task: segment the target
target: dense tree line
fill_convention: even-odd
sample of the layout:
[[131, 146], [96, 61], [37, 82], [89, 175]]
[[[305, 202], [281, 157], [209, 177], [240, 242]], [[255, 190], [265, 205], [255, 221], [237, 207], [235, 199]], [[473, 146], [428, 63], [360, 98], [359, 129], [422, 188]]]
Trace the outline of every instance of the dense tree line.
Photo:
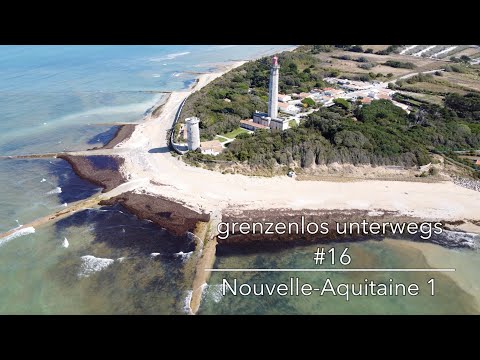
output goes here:
[[[246, 162], [251, 165], [258, 165], [272, 167], [278, 164], [289, 166], [295, 162], [298, 166], [307, 167], [313, 164], [321, 165], [335, 162], [352, 164], [393, 165], [411, 166], [428, 164], [431, 160], [429, 150], [446, 151], [444, 150], [480, 149], [480, 119], [476, 114], [479, 104], [478, 97], [474, 100], [467, 96], [460, 99], [453, 95], [446, 107], [422, 103], [416, 111], [409, 114], [387, 100], [374, 100], [371, 104], [349, 110], [344, 108], [340, 103], [330, 108], [323, 108], [313, 113], [298, 127], [281, 132], [277, 131], [258, 131], [252, 135], [246, 134], [232, 143], [224, 153], [217, 157], [218, 160]], [[476, 116], [475, 120], [470, 120], [469, 116]]]

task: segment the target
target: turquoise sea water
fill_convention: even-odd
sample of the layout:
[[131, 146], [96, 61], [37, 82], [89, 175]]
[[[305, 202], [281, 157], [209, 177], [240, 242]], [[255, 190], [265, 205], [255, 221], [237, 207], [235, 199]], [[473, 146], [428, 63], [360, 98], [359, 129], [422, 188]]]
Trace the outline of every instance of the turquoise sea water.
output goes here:
[[[220, 63], [251, 58], [279, 51], [290, 46], [206, 46], [0, 46], [0, 155], [10, 155], [86, 149], [108, 141], [114, 132], [111, 126], [98, 124], [136, 121], [163, 96], [158, 92], [186, 88], [194, 79], [192, 72], [207, 71]], [[0, 314], [184, 314], [185, 301], [190, 289], [193, 271], [189, 257], [194, 244], [173, 238], [147, 221], [139, 221], [120, 207], [107, 207], [100, 210], [86, 210], [55, 224], [41, 227], [23, 235], [0, 241]], [[66, 204], [85, 198], [99, 191], [97, 187], [78, 178], [64, 160], [39, 159], [35, 160], [0, 160], [0, 232], [4, 232], [60, 209]], [[214, 274], [205, 292], [205, 298], [200, 310], [202, 314], [267, 313], [432, 313], [471, 313], [477, 311], [472, 298], [457, 281], [442, 275], [439, 286], [442, 290], [431, 307], [427, 306], [428, 298], [415, 299], [412, 303], [385, 300], [368, 302], [363, 300], [346, 305], [331, 299], [271, 299], [264, 301], [248, 298], [241, 300], [226, 297], [220, 300], [216, 291], [221, 274]], [[351, 246], [359, 263], [382, 266], [394, 263], [399, 267], [427, 264], [422, 252], [433, 250], [402, 247], [386, 242], [366, 242]], [[217, 267], [245, 267], [259, 265], [299, 267], [308, 265], [312, 247], [300, 247], [269, 253], [220, 255], [215, 263]], [[463, 273], [479, 271], [480, 265], [475, 252], [456, 252], [450, 259], [453, 264], [472, 264]], [[283, 275], [237, 275], [245, 280], [282, 280]], [[338, 281], [356, 279], [350, 275], [335, 276]], [[439, 258], [451, 250], [440, 249]]]
[[[115, 122], [127, 122], [139, 120], [144, 112], [163, 96], [153, 92], [183, 89], [194, 80], [195, 75], [187, 72], [204, 72], [221, 63], [241, 59], [247, 59], [287, 48], [289, 46], [235, 46], [213, 45], [209, 46], [0, 46], [0, 155], [12, 155], [86, 149], [99, 144], [98, 134], [108, 131], [111, 127], [94, 125]], [[45, 195], [58, 186], [54, 167], [47, 162], [0, 161], [0, 182], [2, 186], [0, 193], [0, 233], [17, 226], [17, 221], [24, 223], [49, 213], [56, 200], [56, 194]]]

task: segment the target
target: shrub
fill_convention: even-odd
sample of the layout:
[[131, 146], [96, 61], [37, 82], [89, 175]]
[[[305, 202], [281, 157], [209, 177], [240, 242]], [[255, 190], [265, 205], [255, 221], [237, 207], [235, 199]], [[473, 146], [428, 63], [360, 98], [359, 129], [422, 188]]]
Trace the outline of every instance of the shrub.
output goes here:
[[389, 60], [385, 62], [384, 65], [396, 68], [414, 69], [416, 67], [413, 63], [409, 62], [404, 62], [393, 60]]

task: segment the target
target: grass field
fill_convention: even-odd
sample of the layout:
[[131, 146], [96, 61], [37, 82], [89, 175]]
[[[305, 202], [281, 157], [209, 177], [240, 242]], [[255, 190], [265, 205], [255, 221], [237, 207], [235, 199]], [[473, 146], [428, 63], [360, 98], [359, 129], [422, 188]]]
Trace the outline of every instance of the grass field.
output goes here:
[[469, 73], [456, 73], [454, 72], [444, 73], [443, 79], [453, 84], [476, 91], [480, 91], [480, 74], [473, 71]]
[[228, 133], [220, 135], [226, 137], [230, 139], [232, 139], [236, 138], [239, 134], [244, 133], [248, 133], [248, 131], [246, 129], [239, 127], [238, 128]]
[[218, 135], [213, 139], [220, 141], [218, 142], [222, 142], [222, 143], [228, 140], [227, 139], [227, 138], [222, 136], [218, 136]]
[[[336, 50], [328, 53], [322, 53], [315, 55], [321, 62], [320, 67], [327, 70], [337, 69], [343, 74], [357, 75], [366, 74], [370, 72], [386, 74], [391, 73], [393, 74], [395, 78], [414, 72], [421, 72], [439, 69], [449, 64], [449, 62], [419, 57], [414, 57], [406, 55], [393, 54], [387, 55], [382, 55], [358, 53], [340, 50]], [[343, 56], [347, 55], [354, 59], [361, 57], [365, 57], [369, 62], [379, 64], [370, 70], [358, 68], [359, 62], [352, 60], [345, 60], [334, 58], [337, 57]], [[416, 67], [412, 69], [395, 68], [388, 66], [380, 65], [389, 60], [394, 60], [413, 63]]]
[[450, 55], [459, 58], [460, 56], [465, 55], [470, 57], [474, 57], [479, 54], [480, 54], [480, 50], [476, 48], [468, 48], [458, 52], [454, 52]]
[[468, 92], [455, 86], [449, 86], [448, 84], [444, 84], [425, 82], [418, 82], [413, 84], [407, 84], [401, 89], [408, 91], [416, 92], [417, 91], [423, 91], [431, 93], [435, 95], [439, 95], [449, 93], [457, 93], [463, 95]]
[[387, 49], [389, 45], [362, 45], [362, 47], [365, 51], [367, 49], [371, 49], [375, 52], [380, 51]]
[[444, 97], [439, 95], [435, 95], [419, 93], [404, 91], [400, 92], [404, 94], [412, 97], [415, 99], [426, 101], [430, 103], [439, 105], [443, 105], [443, 101]]

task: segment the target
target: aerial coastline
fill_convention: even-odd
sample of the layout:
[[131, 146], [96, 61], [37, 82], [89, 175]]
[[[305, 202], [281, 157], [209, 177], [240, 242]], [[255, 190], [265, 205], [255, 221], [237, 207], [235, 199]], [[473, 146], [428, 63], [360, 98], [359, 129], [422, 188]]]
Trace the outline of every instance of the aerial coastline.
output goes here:
[[[167, 135], [179, 106], [188, 96], [229, 71], [245, 63], [241, 61], [224, 67], [222, 70], [199, 75], [196, 84], [188, 90], [172, 92], [167, 99], [146, 115], [141, 123], [120, 126], [115, 136], [103, 148], [57, 155], [71, 164], [79, 176], [103, 187], [104, 191], [98, 201], [107, 200], [128, 191], [142, 192], [167, 199], [189, 207], [200, 213], [237, 214], [252, 210], [281, 210], [285, 212], [306, 210], [373, 210], [394, 212], [398, 215], [427, 220], [462, 221], [473, 223], [480, 221], [480, 200], [480, 194], [446, 181], [429, 183], [402, 181], [389, 181], [369, 180], [344, 182], [330, 181], [296, 181], [287, 177], [260, 178], [236, 174], [226, 174], [190, 166], [171, 155]], [[112, 156], [119, 164], [117, 169], [103, 169], [97, 172], [86, 158]], [[289, 191], [271, 191], [271, 189], [283, 189]]]
[[[198, 237], [201, 231], [202, 246], [198, 255], [197, 269], [193, 289], [191, 312], [195, 314], [199, 307], [204, 283], [209, 279], [202, 269], [213, 264], [215, 253], [215, 225], [222, 220], [235, 221], [241, 219], [252, 221], [261, 217], [276, 221], [297, 217], [300, 213], [307, 213], [318, 219], [327, 216], [337, 219], [344, 217], [351, 219], [387, 217], [393, 221], [442, 221], [453, 230], [480, 233], [480, 192], [461, 187], [450, 181], [422, 182], [366, 179], [346, 182], [338, 181], [295, 180], [286, 176], [262, 177], [222, 173], [188, 165], [171, 153], [168, 138], [175, 116], [182, 102], [192, 94], [236, 67], [243, 65], [246, 61], [237, 61], [212, 72], [199, 75], [196, 82], [188, 89], [172, 92], [137, 124], [120, 125], [114, 137], [103, 147], [82, 151], [55, 154], [55, 157], [68, 161], [78, 176], [104, 188], [102, 193], [77, 204], [72, 204], [54, 214], [0, 235], [0, 239], [11, 235], [17, 231], [68, 216], [89, 206], [106, 206], [120, 203], [130, 212], [142, 219], [150, 220], [177, 236], [193, 233]], [[238, 245], [243, 239], [233, 237], [230, 241]], [[198, 224], [206, 226], [211, 230], [199, 230]], [[250, 241], [273, 239], [251, 238]]]

